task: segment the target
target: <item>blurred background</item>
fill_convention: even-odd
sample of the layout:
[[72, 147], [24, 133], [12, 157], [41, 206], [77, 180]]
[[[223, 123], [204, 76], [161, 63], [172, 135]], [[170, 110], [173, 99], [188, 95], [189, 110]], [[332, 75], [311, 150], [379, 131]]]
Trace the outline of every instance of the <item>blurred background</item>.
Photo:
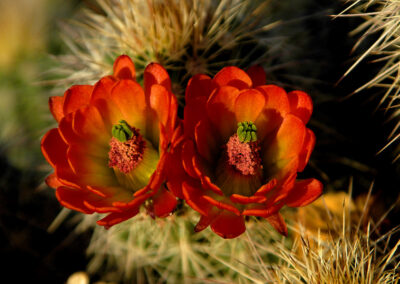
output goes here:
[[[49, 232], [48, 228], [61, 210], [52, 190], [42, 182], [51, 169], [40, 152], [40, 139], [47, 130], [54, 126], [47, 104], [49, 95], [61, 95], [67, 87], [59, 83], [63, 76], [59, 71], [61, 55], [70, 54], [71, 50], [63, 39], [67, 29], [77, 29], [74, 23], [83, 7], [96, 12], [99, 8], [95, 1], [27, 0], [1, 0], [0, 5], [0, 256], [6, 261], [1, 278], [13, 280], [15, 284], [24, 281], [47, 283], [64, 283], [73, 272], [86, 269], [88, 258], [85, 251], [88, 246], [91, 234], [91, 230], [78, 234], [73, 233], [74, 225], [65, 221], [55, 232]], [[304, 90], [312, 96], [315, 102], [313, 117], [309, 126], [316, 133], [317, 143], [309, 165], [301, 177], [315, 177], [324, 182], [325, 192], [346, 191], [351, 180], [354, 197], [366, 195], [373, 181], [374, 200], [370, 214], [379, 218], [392, 204], [397, 204], [385, 219], [382, 230], [388, 230], [399, 224], [399, 162], [392, 162], [396, 156], [396, 143], [378, 155], [377, 154], [388, 142], [387, 137], [399, 120], [389, 120], [384, 108], [377, 108], [382, 90], [372, 89], [347, 97], [356, 89], [375, 76], [383, 64], [364, 61], [345, 79], [338, 81], [358, 56], [374, 42], [374, 37], [365, 40], [352, 52], [358, 37], [348, 34], [364, 22], [361, 18], [353, 17], [332, 19], [331, 15], [339, 14], [346, 6], [343, 1], [324, 0], [320, 1], [302, 0], [298, 1], [270, 1], [267, 18], [271, 23], [280, 22], [274, 28], [261, 35], [260, 41], [266, 42], [271, 51], [269, 58], [258, 62], [265, 68], [268, 82], [284, 86], [287, 90], [296, 89]], [[247, 67], [252, 62], [242, 62], [236, 65]], [[101, 279], [101, 275], [93, 275], [94, 279]]]

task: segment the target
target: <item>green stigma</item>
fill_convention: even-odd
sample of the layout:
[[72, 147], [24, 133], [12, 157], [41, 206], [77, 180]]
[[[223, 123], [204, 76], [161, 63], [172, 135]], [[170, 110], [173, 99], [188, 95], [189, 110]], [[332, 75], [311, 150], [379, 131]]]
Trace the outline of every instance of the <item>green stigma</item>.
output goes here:
[[114, 137], [121, 142], [125, 142], [131, 138], [132, 138], [133, 134], [133, 131], [125, 120], [120, 120], [118, 124], [113, 125], [112, 130], [112, 136]]
[[257, 133], [256, 135], [257, 130], [256, 125], [251, 122], [239, 122], [238, 125], [237, 134], [240, 142], [244, 143], [253, 142], [257, 141]]

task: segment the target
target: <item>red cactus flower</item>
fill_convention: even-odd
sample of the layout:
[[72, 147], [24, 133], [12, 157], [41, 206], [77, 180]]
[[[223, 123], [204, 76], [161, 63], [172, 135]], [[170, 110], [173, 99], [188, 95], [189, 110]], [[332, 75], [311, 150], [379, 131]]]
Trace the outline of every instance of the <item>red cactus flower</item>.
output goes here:
[[315, 137], [312, 131], [305, 127], [312, 113], [312, 101], [306, 93], [300, 91], [286, 92], [280, 87], [273, 85], [265, 85], [265, 74], [261, 67], [252, 67], [247, 73], [237, 67], [225, 67], [213, 78], [203, 75], [196, 75], [189, 81], [186, 91], [186, 106], [184, 110], [184, 127], [185, 139], [181, 153], [184, 170], [189, 177], [182, 184], [182, 194], [189, 205], [201, 214], [201, 218], [194, 230], [199, 231], [210, 225], [213, 231], [224, 238], [235, 238], [245, 231], [244, 216], [257, 216], [266, 218], [280, 233], [287, 235], [286, 224], [278, 211], [285, 205], [295, 207], [307, 205], [316, 199], [322, 192], [322, 185], [317, 179], [296, 180], [297, 173], [302, 171], [307, 163], [315, 143]]
[[50, 110], [59, 126], [47, 132], [42, 140], [41, 146], [44, 156], [55, 171], [46, 180], [48, 185], [56, 189], [56, 196], [61, 204], [65, 207], [85, 213], [109, 213], [98, 224], [108, 227], [132, 217], [138, 213], [141, 205], [146, 201], [146, 208], [151, 215], [162, 217], [168, 215], [175, 207], [177, 202], [175, 197], [168, 189], [175, 190], [167, 182], [165, 169], [169, 167], [170, 147], [174, 146], [180, 136], [181, 127], [177, 118], [177, 100], [171, 92], [171, 82], [168, 74], [164, 68], [158, 64], [153, 63], [147, 66], [144, 72], [144, 90], [135, 80], [135, 68], [130, 58], [124, 55], [117, 58], [114, 64], [114, 75], [103, 78], [94, 85], [76, 85], [67, 90], [63, 96], [51, 97], [49, 101]]

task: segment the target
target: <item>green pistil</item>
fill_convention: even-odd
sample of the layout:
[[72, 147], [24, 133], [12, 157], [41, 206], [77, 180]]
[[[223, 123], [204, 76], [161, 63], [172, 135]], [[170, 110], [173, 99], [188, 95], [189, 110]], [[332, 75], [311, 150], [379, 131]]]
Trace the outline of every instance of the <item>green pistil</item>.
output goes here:
[[257, 133], [256, 135], [257, 130], [256, 126], [252, 122], [248, 122], [244, 121], [246, 122], [239, 122], [238, 125], [237, 134], [240, 142], [244, 143], [253, 142], [257, 141]]
[[120, 120], [118, 124], [113, 125], [112, 130], [112, 136], [114, 137], [121, 142], [125, 142], [130, 139], [131, 139], [133, 135], [133, 131], [125, 120]]

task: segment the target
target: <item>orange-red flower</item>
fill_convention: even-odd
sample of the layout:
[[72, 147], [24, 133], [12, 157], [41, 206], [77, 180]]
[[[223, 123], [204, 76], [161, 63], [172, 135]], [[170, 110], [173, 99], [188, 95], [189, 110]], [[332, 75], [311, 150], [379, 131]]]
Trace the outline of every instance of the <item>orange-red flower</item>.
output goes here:
[[141, 205], [145, 202], [148, 212], [153, 216], [166, 217], [175, 207], [177, 202], [175, 196], [170, 192], [175, 190], [166, 179], [166, 170], [169, 166], [170, 148], [174, 146], [180, 136], [180, 123], [177, 117], [177, 100], [171, 92], [171, 83], [168, 73], [161, 65], [153, 63], [148, 65], [144, 72], [144, 90], [135, 80], [135, 70], [132, 60], [124, 55], [117, 58], [114, 64], [114, 74], [103, 78], [94, 85], [76, 85], [67, 90], [63, 96], [51, 97], [49, 101], [50, 109], [59, 126], [47, 132], [43, 138], [41, 145], [43, 154], [54, 169], [54, 173], [46, 179], [47, 184], [56, 189], [56, 195], [60, 203], [65, 207], [85, 213], [109, 213], [98, 224], [108, 227], [130, 218], [138, 213]]
[[317, 179], [296, 180], [297, 173], [302, 171], [307, 163], [315, 143], [315, 137], [312, 131], [305, 126], [311, 115], [313, 106], [310, 98], [305, 92], [297, 91], [286, 93], [284, 89], [274, 85], [265, 85], [265, 74], [261, 67], [250, 68], [247, 73], [237, 67], [225, 67], [213, 78], [203, 75], [196, 75], [189, 81], [186, 91], [186, 105], [184, 111], [184, 127], [185, 139], [181, 153], [184, 170], [189, 177], [182, 184], [182, 194], [189, 205], [201, 214], [201, 218], [194, 230], [199, 231], [210, 225], [213, 231], [224, 238], [233, 238], [245, 232], [244, 216], [257, 216], [266, 218], [280, 233], [287, 235], [286, 224], [278, 211], [285, 205], [295, 207], [307, 205], [316, 199], [322, 192], [322, 185]]

